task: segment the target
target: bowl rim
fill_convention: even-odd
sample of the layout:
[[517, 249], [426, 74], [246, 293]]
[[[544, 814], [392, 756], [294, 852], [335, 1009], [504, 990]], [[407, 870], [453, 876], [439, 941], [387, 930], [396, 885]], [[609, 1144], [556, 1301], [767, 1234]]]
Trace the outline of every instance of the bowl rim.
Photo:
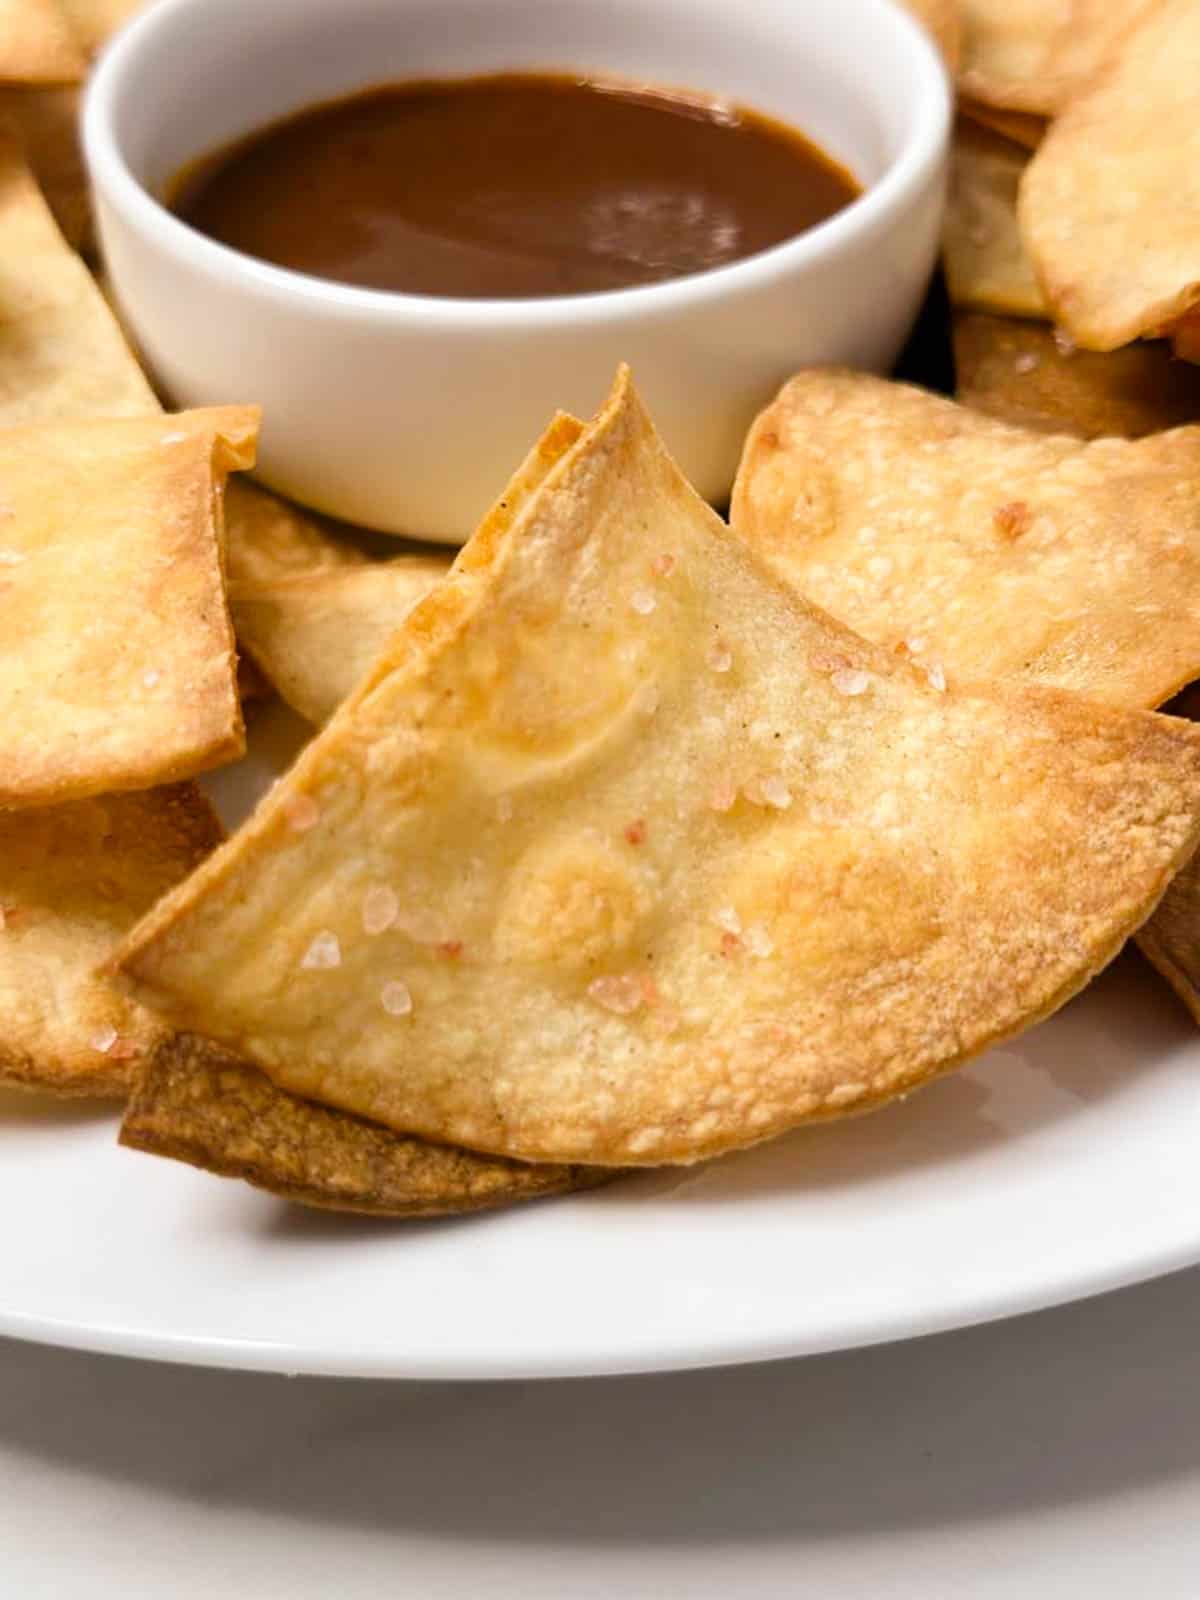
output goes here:
[[290, 301], [306, 310], [360, 320], [513, 330], [584, 321], [593, 326], [635, 318], [656, 319], [749, 292], [828, 260], [901, 219], [948, 152], [953, 105], [946, 66], [934, 40], [899, 0], [858, 0], [908, 54], [894, 65], [913, 74], [910, 90], [914, 112], [902, 145], [880, 178], [830, 217], [794, 237], [732, 263], [648, 285], [568, 295], [515, 298], [422, 295], [350, 285], [265, 262], [206, 236], [179, 218], [136, 177], [120, 147], [113, 124], [121, 98], [137, 91], [139, 58], [147, 43], [177, 15], [207, 0], [162, 0], [133, 19], [102, 53], [86, 90], [82, 123], [85, 160], [94, 187], [133, 229], [181, 265], [223, 278], [242, 292]]

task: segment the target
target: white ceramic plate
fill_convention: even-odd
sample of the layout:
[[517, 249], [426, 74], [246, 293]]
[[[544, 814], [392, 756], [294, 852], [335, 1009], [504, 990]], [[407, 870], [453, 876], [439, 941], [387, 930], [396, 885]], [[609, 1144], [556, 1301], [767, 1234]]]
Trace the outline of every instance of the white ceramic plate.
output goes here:
[[[1167, 989], [1131, 953], [1056, 1019], [907, 1102], [861, 1120], [800, 1132], [768, 1146], [679, 1174], [650, 1173], [583, 1195], [474, 1219], [392, 1224], [307, 1213], [237, 1184], [116, 1147], [112, 1114], [13, 1096], [0, 1099], [0, 1215], [6, 1219], [0, 1333], [144, 1357], [284, 1371], [372, 1376], [470, 1378], [591, 1374], [677, 1368], [813, 1353], [940, 1330], [1047, 1306], [1156, 1275], [1200, 1260], [1200, 1038]], [[212, 786], [232, 818], [290, 754], [298, 725], [276, 710], [257, 720], [254, 757]]]

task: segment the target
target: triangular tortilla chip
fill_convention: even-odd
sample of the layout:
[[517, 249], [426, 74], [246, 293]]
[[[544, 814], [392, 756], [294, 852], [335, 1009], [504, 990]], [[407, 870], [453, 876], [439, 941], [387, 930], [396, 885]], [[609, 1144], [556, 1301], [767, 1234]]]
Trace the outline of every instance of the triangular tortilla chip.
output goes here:
[[1140, 341], [1115, 352], [1063, 351], [1051, 328], [1028, 320], [958, 312], [952, 321], [958, 400], [1003, 421], [1042, 432], [1069, 433], [1083, 439], [1112, 435], [1136, 438], [1200, 419], [1200, 371], [1174, 358], [1167, 343]]
[[924, 25], [938, 46], [951, 74], [957, 71], [960, 63], [962, 44], [961, 0], [901, 0], [907, 9]]
[[1190, 0], [1164, 0], [1145, 19], [1093, 86], [1070, 104], [1033, 157], [1022, 182], [1018, 213], [1021, 232], [1054, 315], [1081, 347], [1106, 351], [1162, 330], [1200, 302], [1200, 124], [1195, 115], [1195, 90], [1200, 67], [1200, 8]]
[[961, 117], [956, 124], [952, 149], [950, 180], [943, 232], [943, 254], [947, 289], [953, 305], [1038, 318], [1046, 315], [1046, 307], [1016, 226], [1017, 188], [1029, 156], [1023, 148]]
[[959, 97], [958, 102], [959, 114], [1031, 152], [1041, 144], [1048, 125], [1046, 118], [1022, 112], [1001, 110]]
[[1138, 946], [1176, 992], [1196, 1021], [1200, 1024], [1200, 872], [1194, 858], [1174, 878], [1154, 914], [1141, 929], [1137, 937]]
[[[230, 587], [231, 608], [239, 641], [290, 706], [316, 725], [323, 724], [364, 675], [407, 613], [445, 576], [452, 562], [448, 554], [413, 555], [374, 564], [317, 570], [255, 582], [235, 580]], [[558, 413], [522, 463], [487, 518], [493, 532], [512, 521], [561, 456], [578, 440], [584, 425], [566, 413]]]
[[165, 1030], [158, 1020], [93, 973], [115, 943], [166, 890], [190, 872], [221, 838], [221, 830], [206, 801], [192, 784], [17, 813], [0, 813], [0, 1084], [45, 1090], [68, 1095], [122, 1095]]
[[365, 565], [369, 558], [358, 546], [337, 535], [331, 520], [309, 513], [245, 478], [230, 482], [225, 508], [228, 572], [231, 582], [268, 582], [290, 575], [348, 569]]
[[[89, 184], [83, 162], [79, 128], [80, 90], [71, 87], [38, 89], [0, 88], [0, 126], [7, 125], [14, 135], [63, 236], [72, 249], [81, 250], [93, 246], [93, 230]], [[0, 152], [0, 174], [7, 163]]]
[[1136, 440], [1100, 439], [1090, 443], [1013, 428], [926, 391], [847, 371], [811, 370], [792, 379], [751, 428], [734, 490], [731, 516], [736, 529], [790, 585], [866, 636], [958, 678], [1010, 677], [1075, 689], [1120, 706], [1157, 706], [1200, 673], [1200, 638], [1194, 597], [1200, 585], [1200, 428], [1188, 427]]
[[203, 1039], [185, 1034], [165, 1038], [136, 1084], [125, 1113], [119, 1140], [125, 1146], [187, 1162], [218, 1175], [239, 1178], [288, 1200], [320, 1208], [380, 1216], [427, 1217], [477, 1211], [595, 1186], [614, 1175], [604, 1168], [511, 1162], [399, 1134], [352, 1115], [316, 1105], [280, 1090], [258, 1070]]
[[286, 703], [316, 726], [324, 723], [354, 688], [409, 611], [447, 574], [451, 558], [429, 555], [307, 573], [263, 583], [230, 585], [230, 608], [238, 641]]
[[220, 493], [227, 471], [252, 464], [259, 415], [254, 408], [229, 407], [170, 416], [36, 426], [0, 432], [0, 806], [43, 805], [119, 789], [141, 788], [183, 777], [236, 757], [244, 747], [232, 629], [226, 605], [220, 543]]
[[94, 55], [112, 36], [121, 27], [141, 10], [146, 9], [151, 0], [57, 0], [79, 45], [88, 56]]
[[958, 81], [961, 93], [984, 104], [1051, 116], [1058, 114], [1118, 49], [1141, 17], [1151, 12], [1159, 0], [963, 0], [964, 43], [962, 67]]
[[1200, 729], [1014, 685], [945, 693], [896, 656], [867, 645], [772, 579], [683, 481], [622, 375], [608, 405], [508, 527], [476, 534], [448, 579], [411, 613], [377, 666], [230, 844], [135, 929], [113, 962], [179, 1025], [218, 1038], [290, 1090], [403, 1130], [517, 1157], [616, 1164], [693, 1161], [812, 1119], [872, 1108], [1053, 1011], [1113, 955], [1193, 848], [1200, 828]]
[[0, 0], [0, 84], [76, 84], [82, 80], [86, 63], [57, 0]]

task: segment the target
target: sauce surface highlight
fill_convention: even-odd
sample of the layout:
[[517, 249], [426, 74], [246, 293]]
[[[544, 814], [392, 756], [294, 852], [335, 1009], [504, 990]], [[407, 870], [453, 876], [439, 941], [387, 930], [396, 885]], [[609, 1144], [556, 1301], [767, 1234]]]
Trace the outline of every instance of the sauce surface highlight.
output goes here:
[[593, 292], [654, 283], [728, 264], [796, 236], [842, 209], [860, 192], [853, 178], [796, 130], [743, 107], [666, 90], [544, 72], [392, 84], [309, 109], [261, 130], [184, 171], [168, 197], [173, 210], [197, 230], [252, 257], [310, 275], [362, 287], [434, 296], [519, 298]]

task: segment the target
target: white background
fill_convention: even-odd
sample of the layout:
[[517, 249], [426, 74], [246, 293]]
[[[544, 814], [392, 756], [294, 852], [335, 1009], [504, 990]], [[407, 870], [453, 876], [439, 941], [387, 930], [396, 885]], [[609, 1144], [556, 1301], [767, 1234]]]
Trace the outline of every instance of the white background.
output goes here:
[[298, 1600], [408, 1595], [424, 1600], [624, 1600], [644, 1596], [736, 1600], [805, 1596], [899, 1600], [1020, 1596], [1022, 1600], [1196, 1600], [1200, 1586], [1200, 1269], [1121, 1293], [1007, 1323], [854, 1353], [714, 1372], [540, 1384], [395, 1384], [269, 1377], [169, 1367], [0, 1342], [0, 1593], [7, 1597], [148, 1596]]

